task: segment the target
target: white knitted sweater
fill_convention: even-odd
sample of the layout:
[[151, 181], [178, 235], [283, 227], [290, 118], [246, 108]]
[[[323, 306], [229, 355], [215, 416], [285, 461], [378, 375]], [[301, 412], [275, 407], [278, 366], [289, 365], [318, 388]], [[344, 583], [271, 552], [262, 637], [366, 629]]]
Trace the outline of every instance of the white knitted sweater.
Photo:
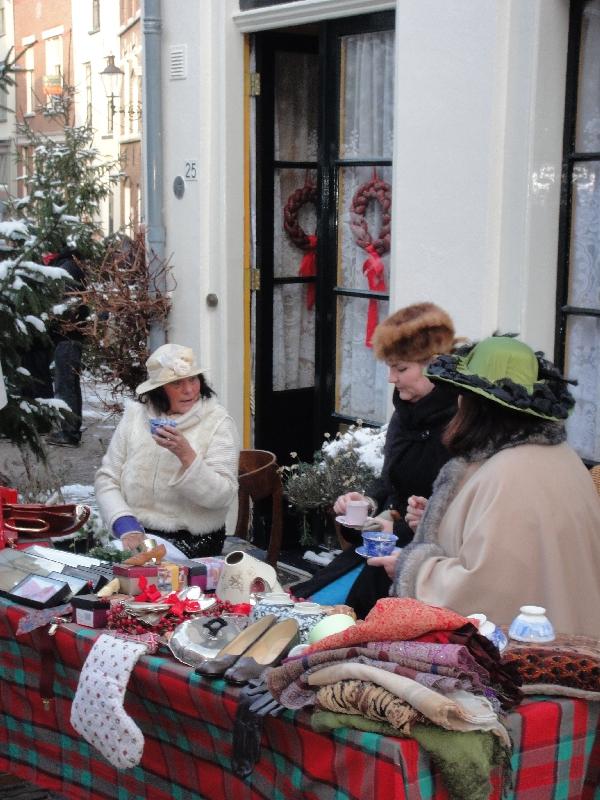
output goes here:
[[151, 437], [149, 419], [156, 415], [153, 407], [136, 402], [129, 404], [114, 434], [95, 479], [96, 497], [103, 521], [112, 530], [113, 523], [122, 516], [133, 515], [146, 527], [168, 532], [184, 529], [197, 534], [212, 532], [224, 526], [228, 509], [237, 494], [238, 482], [239, 441], [235, 424], [224, 408], [212, 398], [199, 400], [187, 413], [176, 417], [178, 431], [183, 433], [198, 455], [186, 470], [174, 454], [158, 446]]

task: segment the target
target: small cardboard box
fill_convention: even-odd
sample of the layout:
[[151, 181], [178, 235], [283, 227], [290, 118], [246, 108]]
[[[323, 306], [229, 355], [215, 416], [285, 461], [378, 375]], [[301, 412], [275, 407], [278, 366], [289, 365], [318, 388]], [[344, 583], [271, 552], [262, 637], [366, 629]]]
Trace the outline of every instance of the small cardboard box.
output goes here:
[[140, 594], [142, 590], [139, 583], [139, 579], [143, 576], [146, 579], [147, 585], [157, 585], [158, 581], [158, 568], [156, 564], [139, 566], [129, 566], [121, 564], [115, 564], [113, 567], [113, 575], [119, 579], [121, 592], [131, 595], [136, 595]]
[[107, 615], [110, 608], [110, 598], [99, 597], [95, 594], [73, 596], [71, 603], [74, 610], [74, 621], [80, 625], [92, 628], [105, 628], [107, 624]]

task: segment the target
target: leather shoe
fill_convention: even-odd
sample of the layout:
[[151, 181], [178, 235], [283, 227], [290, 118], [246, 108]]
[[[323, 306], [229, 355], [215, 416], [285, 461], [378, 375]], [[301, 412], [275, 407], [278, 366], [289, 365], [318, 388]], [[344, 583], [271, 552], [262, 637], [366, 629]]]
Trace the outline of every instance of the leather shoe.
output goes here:
[[276, 621], [275, 615], [266, 615], [250, 625], [242, 631], [219, 651], [214, 658], [208, 659], [196, 667], [195, 672], [206, 677], [220, 677], [225, 671], [236, 663], [240, 656], [255, 644]]
[[243, 685], [253, 678], [259, 677], [266, 668], [277, 664], [286, 656], [289, 651], [299, 640], [299, 626], [297, 620], [291, 618], [287, 618], [276, 623], [239, 658], [237, 662], [225, 672], [224, 677], [228, 682], [239, 685]]

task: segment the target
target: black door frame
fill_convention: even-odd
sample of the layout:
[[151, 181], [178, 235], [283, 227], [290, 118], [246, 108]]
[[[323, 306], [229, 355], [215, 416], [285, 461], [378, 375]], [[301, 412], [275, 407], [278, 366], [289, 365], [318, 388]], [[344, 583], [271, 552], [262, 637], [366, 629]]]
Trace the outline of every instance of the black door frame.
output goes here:
[[[293, 390], [295, 404], [311, 408], [311, 430], [306, 430], [296, 449], [306, 457], [321, 445], [324, 432], [335, 432], [341, 424], [354, 422], [353, 418], [334, 412], [337, 297], [346, 296], [388, 300], [387, 294], [358, 289], [346, 289], [337, 285], [336, 274], [338, 239], [337, 207], [339, 191], [338, 172], [344, 166], [391, 166], [391, 159], [340, 159], [339, 154], [339, 138], [340, 36], [394, 29], [394, 11], [384, 12], [326, 21], [307, 27], [307, 33], [264, 32], [256, 35], [256, 69], [261, 75], [261, 94], [257, 99], [256, 120], [256, 264], [260, 268], [261, 288], [256, 297], [255, 356], [255, 439], [257, 448], [277, 449], [270, 437], [270, 408], [272, 400], [273, 291], [277, 283], [306, 283], [315, 279], [301, 277], [277, 279], [273, 276], [274, 175], [278, 168], [313, 169], [317, 174], [317, 188], [320, 200], [317, 210], [317, 263], [315, 317], [315, 388]], [[278, 49], [319, 53], [319, 95], [318, 154], [316, 162], [287, 162], [274, 160], [274, 122], [275, 53]], [[289, 463], [288, 453], [278, 453], [281, 463]], [[318, 28], [318, 37], [312, 32]]]

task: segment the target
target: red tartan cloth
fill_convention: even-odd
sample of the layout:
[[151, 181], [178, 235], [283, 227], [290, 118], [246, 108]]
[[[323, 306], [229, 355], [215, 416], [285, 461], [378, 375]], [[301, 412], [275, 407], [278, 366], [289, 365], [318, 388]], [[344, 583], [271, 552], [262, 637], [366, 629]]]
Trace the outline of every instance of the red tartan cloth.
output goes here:
[[[81, 666], [99, 632], [72, 625], [59, 627], [56, 636], [55, 698], [46, 710], [39, 696], [39, 631], [15, 639], [14, 632], [22, 610], [0, 599], [0, 767], [74, 800], [125, 797], [129, 800], [268, 799], [360, 800], [389, 797], [399, 800], [444, 800], [448, 797], [438, 774], [416, 742], [343, 729], [328, 736], [311, 731], [308, 714], [288, 712], [266, 720], [261, 759], [251, 776], [243, 781], [231, 772], [232, 729], [238, 690], [197, 676], [171, 657], [144, 656], [134, 670], [124, 705], [146, 736], [143, 758], [138, 768], [122, 771], [113, 768], [73, 730], [69, 722], [71, 705]], [[572, 798], [592, 799], [600, 777], [600, 704], [557, 697], [526, 702], [507, 718], [515, 747], [513, 758], [515, 786], [509, 797], [525, 800]], [[497, 775], [491, 800], [499, 800]]]

